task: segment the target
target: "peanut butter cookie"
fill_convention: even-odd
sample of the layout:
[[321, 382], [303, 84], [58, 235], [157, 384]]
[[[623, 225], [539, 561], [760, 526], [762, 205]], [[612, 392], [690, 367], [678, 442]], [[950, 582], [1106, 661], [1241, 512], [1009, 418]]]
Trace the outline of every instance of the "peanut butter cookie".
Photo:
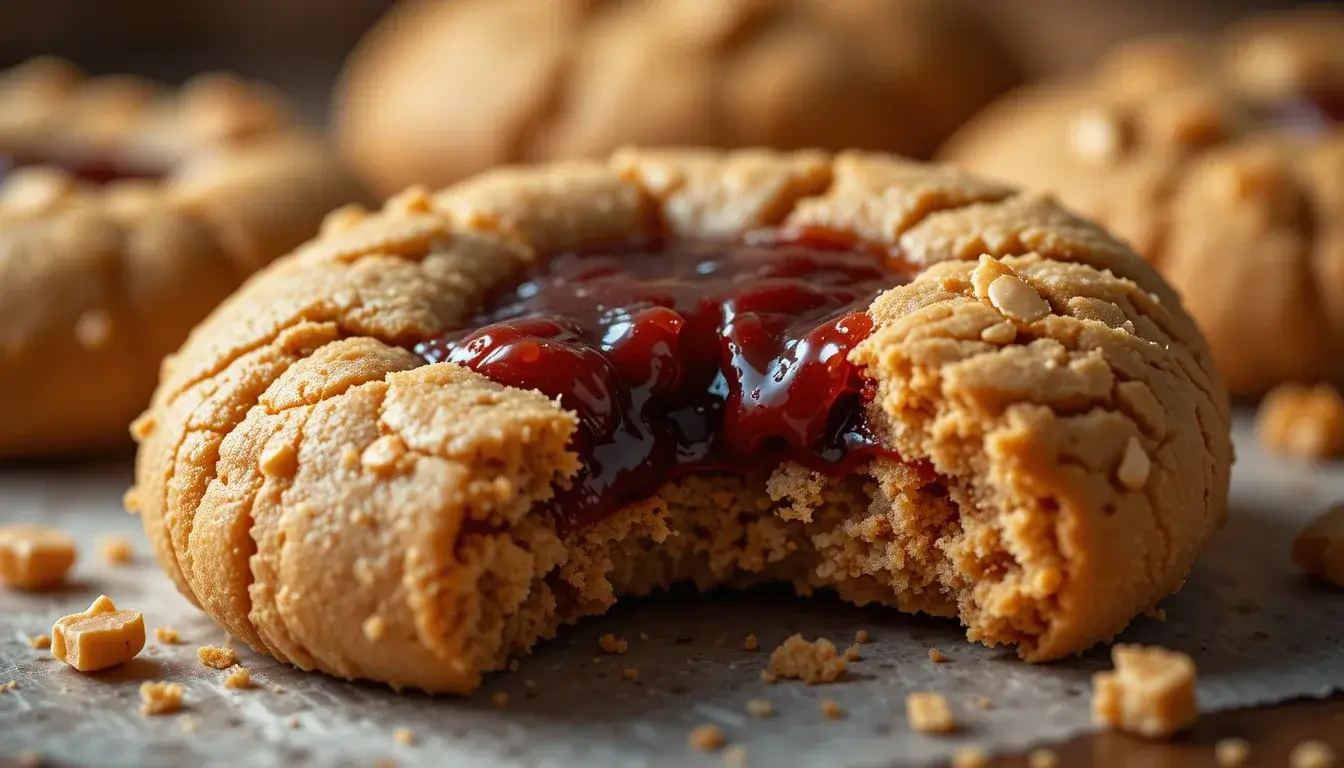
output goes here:
[[1231, 451], [1226, 393], [1203, 340], [1168, 285], [1118, 241], [1048, 202], [944, 168], [881, 155], [675, 150], [620, 152], [610, 160], [497, 170], [434, 194], [412, 188], [371, 213], [349, 207], [330, 216], [320, 237], [264, 270], [211, 315], [167, 365], [151, 407], [138, 424], [137, 485], [130, 495], [164, 568], [188, 597], [251, 647], [307, 669], [434, 691], [466, 692], [566, 623], [607, 610], [618, 598], [688, 581], [702, 588], [785, 581], [804, 593], [828, 587], [846, 599], [961, 619], [972, 641], [1012, 645], [1031, 662], [1059, 658], [1117, 634], [1133, 616], [1177, 589], [1225, 513]]
[[1018, 67], [999, 39], [966, 9], [936, 0], [568, 0], [540, 3], [530, 0], [406, 0], [389, 13], [352, 56], [336, 95], [336, 124], [343, 153], [381, 192], [392, 193], [410, 184], [446, 185], [499, 164], [603, 157], [623, 144], [882, 150], [924, 157], [977, 109], [1018, 81]]
[[1344, 64], [1344, 14], [1316, 8], [1251, 20], [1228, 29], [1219, 39], [1144, 40], [1115, 49], [1090, 75], [1012, 93], [973, 120], [943, 149], [942, 156], [975, 172], [1059, 194], [1064, 202], [1099, 221], [1130, 241], [1175, 286], [1206, 335], [1233, 394], [1257, 395], [1284, 381], [1344, 383], [1344, 245]]
[[160, 359], [181, 344], [190, 328], [252, 272], [311, 236], [326, 211], [367, 194], [316, 140], [293, 129], [278, 99], [268, 92], [223, 76], [202, 77], [173, 95], [133, 78], [84, 78], [67, 63], [39, 59], [0, 74], [0, 458], [98, 449], [127, 441], [126, 428], [152, 394]]

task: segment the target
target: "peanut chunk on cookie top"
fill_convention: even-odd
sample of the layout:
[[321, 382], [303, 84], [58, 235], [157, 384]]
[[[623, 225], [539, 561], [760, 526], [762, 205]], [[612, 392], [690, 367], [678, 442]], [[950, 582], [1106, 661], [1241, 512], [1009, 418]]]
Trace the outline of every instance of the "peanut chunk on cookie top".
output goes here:
[[1131, 732], [1152, 739], [1166, 738], [1192, 723], [1197, 715], [1196, 690], [1196, 668], [1190, 656], [1159, 647], [1118, 644], [1111, 649], [1115, 671], [1097, 673], [1093, 679], [1092, 713], [1094, 723]]
[[0, 526], [0, 583], [17, 589], [32, 590], [48, 588], [61, 584], [77, 558], [77, 548], [73, 539], [60, 530], [29, 525]]
[[52, 629], [51, 649], [53, 657], [68, 664], [80, 672], [94, 672], [112, 667], [134, 658], [144, 647], [146, 636], [142, 615], [134, 611], [117, 609], [108, 597], [100, 596], [86, 611], [66, 616], [56, 621]]
[[1293, 542], [1292, 557], [1295, 564], [1305, 572], [1344, 588], [1344, 503], [1332, 508], [1317, 518], [1299, 532]]
[[1309, 387], [1296, 384], [1283, 384], [1272, 390], [1263, 400], [1257, 412], [1256, 433], [1260, 443], [1267, 451], [1307, 459], [1324, 459], [1344, 455], [1344, 399], [1334, 387], [1328, 384], [1319, 384]]
[[834, 644], [829, 639], [821, 638], [811, 642], [807, 641], [798, 633], [788, 638], [771, 653], [766, 672], [777, 679], [799, 679], [810, 685], [835, 681], [845, 674], [848, 663], [847, 659], [838, 653]]

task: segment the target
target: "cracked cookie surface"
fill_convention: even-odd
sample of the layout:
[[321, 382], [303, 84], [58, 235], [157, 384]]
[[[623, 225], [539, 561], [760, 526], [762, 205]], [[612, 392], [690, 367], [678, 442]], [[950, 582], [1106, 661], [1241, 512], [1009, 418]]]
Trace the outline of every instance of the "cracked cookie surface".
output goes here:
[[1093, 72], [1072, 79], [1022, 89], [992, 104], [949, 141], [940, 156], [979, 174], [1058, 194], [1064, 203], [1097, 220], [1127, 240], [1171, 282], [1204, 331], [1232, 393], [1257, 396], [1283, 381], [1344, 383], [1344, 363], [1338, 353], [1344, 339], [1344, 159], [1344, 13], [1314, 8], [1247, 20], [1214, 39], [1153, 39], [1128, 43], [1111, 52]]
[[[167, 363], [152, 405], [134, 429], [141, 443], [129, 506], [140, 512], [157, 557], [185, 595], [252, 647], [307, 669], [435, 691], [465, 692], [568, 622], [607, 610], [617, 598], [687, 581], [703, 588], [783, 581], [804, 594], [829, 588], [847, 600], [959, 618], [974, 641], [1013, 645], [1029, 661], [1055, 659], [1114, 636], [1136, 615], [1176, 590], [1224, 516], [1231, 452], [1226, 393], [1202, 337], [1158, 274], [1100, 229], [1045, 201], [944, 168], [881, 155], [668, 150], [620, 152], [607, 162], [501, 169], [434, 194], [412, 188], [373, 213], [350, 207], [328, 216], [322, 235], [266, 269], [218, 308]], [[557, 253], [650, 235], [729, 239], [810, 228], [856, 236], [915, 267], [911, 281], [882, 292], [867, 309], [874, 330], [847, 355], [870, 385], [865, 418], [890, 452], [840, 474], [794, 464], [686, 473], [590, 524], [562, 530], [545, 506], [584, 465], [571, 443], [581, 415], [540, 392], [508, 387], [454, 363], [427, 363], [410, 349], [470, 323], [488, 300]]]
[[599, 0], [536, 3], [529, 0], [407, 0], [385, 17], [350, 59], [336, 96], [339, 142], [347, 157], [384, 193], [415, 183], [446, 185], [500, 164], [600, 158], [622, 145], [770, 146], [782, 149], [869, 149], [925, 157], [975, 110], [1019, 81], [1019, 68], [1003, 42], [969, 10], [933, 0]]
[[171, 95], [135, 78], [85, 78], [62, 61], [36, 60], [0, 74], [0, 457], [33, 456], [93, 450], [126, 443], [126, 428], [153, 392], [159, 360], [179, 346], [192, 326], [251, 273], [309, 237], [327, 210], [367, 194], [318, 141], [290, 125], [280, 104], [266, 90], [222, 76], [203, 76]]

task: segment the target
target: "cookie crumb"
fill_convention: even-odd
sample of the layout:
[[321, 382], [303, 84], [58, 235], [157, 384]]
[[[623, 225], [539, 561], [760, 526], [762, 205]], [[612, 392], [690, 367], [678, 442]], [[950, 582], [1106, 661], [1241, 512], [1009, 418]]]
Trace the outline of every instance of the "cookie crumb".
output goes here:
[[855, 639], [855, 643], [864, 644], [870, 642], [870, 636], [867, 630], [860, 629], [856, 632]]
[[1217, 741], [1214, 748], [1215, 762], [1222, 768], [1239, 768], [1245, 764], [1249, 756], [1249, 744], [1246, 740], [1238, 738], [1228, 738]]
[[1290, 768], [1333, 768], [1336, 762], [1333, 750], [1328, 744], [1317, 740], [1308, 740], [1297, 744], [1290, 753], [1289, 760]]
[[621, 655], [626, 653], [628, 649], [628, 642], [623, 638], [616, 637], [612, 634], [608, 633], [600, 637], [598, 643], [600, 649], [605, 653], [615, 655]]
[[1027, 760], [1028, 768], [1057, 768], [1058, 764], [1058, 758], [1055, 752], [1046, 748], [1037, 748], [1028, 753]]
[[143, 716], [157, 716], [175, 713], [181, 709], [184, 689], [180, 684], [162, 681], [143, 683], [140, 688], [141, 706], [140, 710]]
[[1295, 564], [1305, 572], [1344, 588], [1344, 505], [1336, 505], [1303, 528], [1294, 539], [1292, 546], [1292, 558]]
[[510, 698], [506, 692], [499, 691], [492, 694], [491, 699], [491, 704], [497, 708], [503, 708], [507, 707]]
[[687, 741], [689, 747], [698, 751], [709, 753], [722, 749], [726, 742], [724, 735], [718, 726], [709, 723], [697, 726], [688, 734]]
[[936, 692], [913, 692], [906, 697], [906, 711], [908, 724], [916, 732], [930, 734], [942, 734], [954, 732], [958, 727], [951, 708], [944, 696]]
[[235, 666], [226, 672], [223, 681], [225, 687], [232, 689], [247, 689], [252, 687], [250, 671], [241, 666]]
[[165, 626], [155, 628], [154, 633], [157, 642], [161, 644], [170, 645], [180, 644], [182, 641], [177, 630], [170, 627]]
[[118, 566], [128, 564], [134, 561], [135, 555], [130, 539], [124, 536], [107, 536], [98, 540], [97, 547], [101, 557], [109, 565]]
[[845, 713], [834, 699], [827, 698], [820, 701], [820, 709], [824, 717], [830, 720], [842, 719]]
[[746, 747], [737, 745], [726, 748], [723, 753], [723, 756], [725, 768], [745, 768], [747, 753]]
[[50, 647], [51, 643], [51, 639], [49, 635], [45, 634], [38, 634], [40, 635], [29, 636], [27, 639], [28, 644], [35, 649], [46, 649]]
[[746, 702], [745, 707], [747, 713], [752, 716], [757, 717], [769, 717], [773, 712], [773, 705], [769, 700], [763, 699], [751, 699]]
[[757, 638], [754, 633], [746, 636], [743, 643], [744, 650], [751, 651], [756, 651], [759, 647], [759, 643]]
[[1262, 447], [1269, 452], [1309, 459], [1322, 459], [1340, 456], [1344, 451], [1344, 400], [1336, 389], [1327, 383], [1311, 386], [1286, 383], [1276, 387], [1265, 396], [1258, 409], [1256, 420], [1256, 435]]
[[636, 668], [630, 667], [632, 668], [625, 668], [622, 673], [623, 680], [624, 679], [631, 682], [637, 682], [639, 679], [639, 670]]
[[51, 652], [53, 657], [68, 664], [80, 672], [101, 671], [128, 661], [138, 655], [145, 645], [145, 631], [142, 614], [134, 611], [117, 609], [107, 596], [101, 595], [86, 611], [62, 617], [54, 623], [51, 634]]
[[414, 744], [416, 740], [416, 735], [414, 731], [405, 727], [399, 727], [394, 730], [393, 734], [393, 738], [396, 743], [405, 746], [409, 746]]
[[972, 746], [957, 748], [952, 758], [952, 768], [982, 768], [988, 764], [989, 757], [987, 753], [976, 747]]
[[800, 679], [809, 685], [835, 681], [845, 674], [848, 662], [838, 654], [834, 645], [830, 640], [823, 638], [810, 642], [803, 639], [801, 635], [795, 634], [788, 638], [772, 652], [766, 671], [776, 678]]
[[198, 658], [203, 665], [219, 670], [224, 670], [237, 664], [238, 662], [236, 655], [231, 648], [206, 645], [198, 648]]
[[22, 590], [37, 590], [51, 588], [63, 583], [77, 556], [77, 550], [74, 540], [61, 530], [28, 525], [0, 526], [0, 584]]
[[843, 655], [844, 659], [848, 662], [856, 662], [862, 660], [862, 650], [857, 642], [847, 648]]
[[1160, 647], [1118, 644], [1112, 647], [1114, 671], [1096, 673], [1093, 677], [1092, 718], [1095, 724], [1127, 731], [1152, 739], [1166, 738], [1192, 723], [1197, 716], [1196, 693], [1196, 670], [1193, 660], [1187, 655]]
[[929, 660], [935, 663], [944, 663], [949, 661], [949, 658], [936, 648], [929, 648], [928, 655]]

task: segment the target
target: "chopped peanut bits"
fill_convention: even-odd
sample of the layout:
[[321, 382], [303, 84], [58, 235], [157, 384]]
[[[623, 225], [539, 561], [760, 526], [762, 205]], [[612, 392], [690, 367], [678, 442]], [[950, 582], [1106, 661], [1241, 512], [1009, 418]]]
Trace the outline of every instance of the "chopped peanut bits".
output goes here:
[[141, 704], [141, 713], [146, 716], [156, 716], [174, 713], [181, 709], [184, 690], [180, 684], [168, 682], [147, 682], [142, 684], [140, 688]]
[[703, 724], [695, 727], [688, 735], [687, 742], [691, 748], [701, 752], [716, 752], [724, 747], [726, 740], [720, 728], [713, 724]]
[[774, 678], [801, 679], [809, 685], [835, 681], [843, 675], [847, 668], [847, 660], [838, 654], [833, 643], [824, 637], [812, 642], [805, 641], [801, 635], [795, 634], [787, 639], [771, 653], [766, 672]]
[[1149, 738], [1166, 738], [1193, 722], [1197, 714], [1195, 686], [1197, 669], [1189, 656], [1160, 647], [1117, 644], [1111, 649], [1115, 671], [1096, 673], [1093, 678], [1092, 714], [1096, 724], [1128, 731]]
[[0, 526], [0, 584], [18, 589], [35, 590], [53, 587], [63, 583], [77, 556], [77, 549], [73, 539], [60, 530], [27, 525]]
[[943, 694], [932, 692], [915, 692], [908, 695], [906, 701], [906, 710], [908, 723], [913, 730], [920, 733], [951, 733], [957, 729], [957, 724], [951, 708]]
[[1337, 505], [1314, 520], [1299, 532], [1292, 544], [1292, 559], [1297, 566], [1307, 573], [1344, 588], [1344, 505]]
[[142, 616], [139, 612], [117, 609], [109, 598], [101, 595], [86, 611], [62, 617], [53, 626], [51, 637], [51, 649], [53, 657], [68, 664], [80, 672], [91, 672], [106, 669], [134, 658], [143, 648], [145, 641], [145, 630]]
[[208, 667], [220, 670], [224, 670], [237, 664], [238, 662], [236, 655], [231, 648], [206, 645], [198, 648], [198, 657], [201, 663]]
[[1328, 384], [1309, 386], [1288, 383], [1279, 385], [1265, 396], [1257, 413], [1256, 433], [1260, 443], [1267, 451], [1310, 459], [1321, 459], [1339, 456], [1344, 450], [1344, 400], [1338, 391]]

